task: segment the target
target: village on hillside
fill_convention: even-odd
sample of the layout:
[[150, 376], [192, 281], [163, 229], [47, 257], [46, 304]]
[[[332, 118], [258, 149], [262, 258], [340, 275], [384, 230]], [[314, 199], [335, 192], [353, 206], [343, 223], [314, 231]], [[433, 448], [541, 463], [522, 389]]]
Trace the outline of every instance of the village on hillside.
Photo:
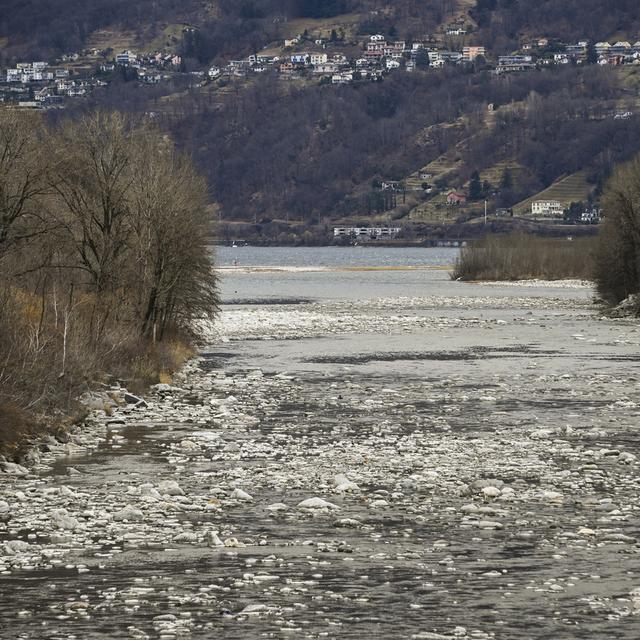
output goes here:
[[[179, 54], [180, 45], [150, 52], [97, 48], [71, 53], [50, 61], [21, 62], [0, 72], [0, 102], [24, 109], [62, 109], [71, 101], [87, 97], [95, 90], [117, 80], [142, 85], [168, 85], [160, 91], [170, 94], [188, 86], [216, 91], [236, 82], [244, 82], [256, 75], [268, 74], [283, 81], [332, 86], [384, 81], [387, 75], [397, 73], [429, 73], [448, 68], [463, 68], [469, 73], [490, 73], [499, 76], [557, 68], [567, 65], [593, 65], [615, 68], [627, 65], [640, 65], [640, 42], [591, 42], [586, 39], [573, 43], [565, 43], [545, 37], [523, 40], [518, 48], [509, 55], [493, 55], [464, 24], [453, 24], [434, 35], [426, 35], [418, 40], [396, 40], [378, 33], [347, 37], [342, 30], [311, 33], [307, 31], [274, 43], [261, 51], [240, 59], [220, 60], [209, 66], [195, 65], [194, 59]], [[602, 214], [598, 207], [587, 201], [581, 189], [579, 197], [563, 198], [567, 194], [542, 193], [515, 209], [500, 208], [490, 193], [479, 199], [468, 190], [456, 188], [424, 169], [402, 181], [381, 180], [375, 189], [395, 207], [397, 198], [413, 191], [418, 201], [429, 201], [437, 220], [460, 220], [483, 215], [483, 200], [489, 199], [489, 215], [496, 217], [518, 217], [541, 221], [588, 225], [600, 223]], [[606, 117], [626, 119], [634, 114], [626, 108], [608, 113]], [[188, 39], [195, 32], [192, 27], [182, 26], [182, 36]]]
[[[97, 88], [111, 82], [117, 73], [125, 80], [145, 84], [158, 84], [182, 77], [184, 81], [199, 84], [224, 83], [271, 71], [283, 79], [311, 81], [333, 85], [382, 80], [388, 73], [436, 70], [449, 66], [465, 66], [472, 72], [484, 71], [499, 74], [508, 74], [571, 64], [594, 64], [605, 66], [640, 65], [640, 41], [633, 44], [625, 41], [592, 43], [585, 39], [574, 43], [562, 43], [545, 37], [523, 41], [519, 50], [509, 55], [494, 56], [481, 43], [475, 43], [469, 26], [455, 24], [445, 28], [442, 33], [414, 41], [392, 40], [380, 34], [357, 37], [354, 42], [346, 43], [344, 34], [333, 30], [325, 37], [317, 37], [306, 32], [280, 42], [263, 53], [256, 53], [244, 58], [195, 69], [173, 51], [136, 52], [131, 50], [115, 51], [94, 49], [71, 53], [52, 61], [24, 61], [0, 72], [0, 102], [10, 103], [23, 108], [62, 108], [69, 99], [85, 97]], [[183, 35], [193, 33], [193, 28], [184, 26]]]

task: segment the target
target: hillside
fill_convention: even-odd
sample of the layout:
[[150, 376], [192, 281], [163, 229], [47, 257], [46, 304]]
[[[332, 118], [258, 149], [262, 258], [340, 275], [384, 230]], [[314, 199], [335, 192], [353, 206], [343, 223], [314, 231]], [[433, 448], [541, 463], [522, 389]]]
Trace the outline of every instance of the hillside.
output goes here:
[[[599, 0], [545, 0], [535, 5], [518, 0], [439, 0], [427, 3], [410, 0], [214, 0], [142, 0], [137, 3], [68, 0], [53, 8], [42, 0], [13, 3], [0, 22], [0, 59], [7, 63], [29, 57], [42, 59], [85, 47], [94, 50], [69, 66], [73, 75], [87, 74], [85, 98], [65, 104], [66, 111], [49, 115], [54, 120], [101, 106], [151, 115], [193, 158], [209, 181], [211, 206], [221, 220], [268, 224], [271, 219], [310, 226], [333, 220], [451, 223], [480, 215], [487, 199], [489, 210], [512, 207], [524, 213], [534, 198], [553, 197], [565, 202], [596, 199], [614, 166], [637, 153], [640, 125], [638, 97], [640, 50], [631, 48], [615, 55], [578, 44], [582, 39], [636, 42], [640, 37], [640, 4], [623, 0], [612, 6]], [[133, 70], [124, 66], [91, 79], [92, 70], [124, 49], [178, 55], [175, 68]], [[372, 36], [401, 49], [373, 58], [370, 48]], [[328, 70], [320, 74], [308, 61], [288, 63], [312, 54], [324, 58]], [[469, 196], [468, 201], [454, 207], [446, 203], [452, 190]], [[464, 47], [481, 46], [475, 57], [462, 61]], [[513, 54], [507, 63], [498, 58], [502, 53]]]

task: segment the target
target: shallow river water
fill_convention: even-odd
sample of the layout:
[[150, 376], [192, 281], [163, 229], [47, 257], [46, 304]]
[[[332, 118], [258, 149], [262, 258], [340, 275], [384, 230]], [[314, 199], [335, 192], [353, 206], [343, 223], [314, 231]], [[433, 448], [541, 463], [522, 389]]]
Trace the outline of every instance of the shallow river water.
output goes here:
[[28, 475], [0, 475], [0, 638], [360, 638], [637, 639], [640, 635], [640, 479], [638, 475], [640, 387], [637, 323], [599, 317], [589, 286], [576, 282], [475, 285], [451, 281], [443, 265], [456, 258], [453, 250], [276, 250], [243, 248], [220, 250], [222, 314], [216, 328], [202, 327], [207, 346], [170, 385], [156, 387], [143, 407], [121, 409], [108, 418], [99, 413], [65, 445], [51, 441]]

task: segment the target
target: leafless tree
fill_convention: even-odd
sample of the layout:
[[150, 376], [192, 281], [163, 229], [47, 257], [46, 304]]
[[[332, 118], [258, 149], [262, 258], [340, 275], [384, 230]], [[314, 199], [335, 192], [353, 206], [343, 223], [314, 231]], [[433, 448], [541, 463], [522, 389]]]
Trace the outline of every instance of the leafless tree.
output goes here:
[[44, 174], [46, 167], [39, 150], [39, 142], [40, 128], [37, 122], [25, 114], [10, 110], [0, 110], [0, 259], [15, 243], [32, 237], [40, 231], [42, 219], [39, 200], [45, 189]]

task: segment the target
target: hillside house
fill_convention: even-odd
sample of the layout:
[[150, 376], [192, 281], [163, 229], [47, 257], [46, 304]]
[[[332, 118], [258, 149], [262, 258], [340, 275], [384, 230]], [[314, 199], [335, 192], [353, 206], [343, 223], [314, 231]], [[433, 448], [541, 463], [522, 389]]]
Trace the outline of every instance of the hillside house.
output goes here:
[[296, 70], [296, 67], [291, 61], [283, 63], [279, 66], [279, 71], [280, 73], [285, 75], [289, 75], [293, 74]]
[[461, 52], [445, 51], [429, 51], [428, 54], [430, 64], [436, 67], [445, 65], [446, 64], [458, 64], [463, 60], [463, 55]]
[[564, 207], [561, 202], [553, 200], [540, 200], [532, 202], [531, 210], [533, 217], [541, 217], [562, 218], [564, 211]]
[[332, 77], [332, 84], [348, 84], [353, 82], [353, 72], [341, 72], [343, 73], [334, 74]]
[[290, 56], [291, 62], [295, 65], [305, 65], [309, 64], [310, 56], [308, 53], [300, 53], [298, 54], [294, 54]]
[[328, 55], [325, 53], [313, 53], [309, 55], [310, 65], [314, 66], [322, 65], [328, 62]]
[[615, 55], [625, 55], [631, 52], [632, 48], [630, 43], [625, 41], [619, 41], [609, 48], [609, 53]]
[[466, 62], [473, 62], [476, 58], [481, 57], [486, 57], [486, 48], [483, 46], [465, 46], [462, 51], [462, 59]]
[[318, 74], [323, 74], [332, 75], [338, 73], [340, 67], [336, 64], [327, 62], [325, 63], [316, 65], [313, 69], [313, 73]]
[[405, 51], [406, 45], [405, 41], [399, 41], [392, 43], [387, 43], [383, 48], [383, 52], [384, 56], [394, 58], [398, 58], [402, 57]]
[[334, 237], [344, 237], [344, 236], [364, 239], [393, 238], [400, 234], [402, 229], [399, 227], [336, 227], [334, 230]]
[[601, 220], [602, 212], [600, 208], [596, 207], [593, 207], [584, 211], [583, 211], [580, 218], [580, 222], [583, 224], [599, 224]]
[[498, 73], [514, 72], [530, 70], [536, 68], [536, 65], [531, 55], [512, 55], [510, 56], [500, 56], [498, 62]]
[[116, 64], [123, 66], [132, 66], [136, 64], [138, 60], [137, 56], [133, 51], [127, 50], [116, 55]]
[[448, 194], [447, 199], [447, 206], [459, 206], [466, 205], [467, 201], [467, 196], [454, 191]]

